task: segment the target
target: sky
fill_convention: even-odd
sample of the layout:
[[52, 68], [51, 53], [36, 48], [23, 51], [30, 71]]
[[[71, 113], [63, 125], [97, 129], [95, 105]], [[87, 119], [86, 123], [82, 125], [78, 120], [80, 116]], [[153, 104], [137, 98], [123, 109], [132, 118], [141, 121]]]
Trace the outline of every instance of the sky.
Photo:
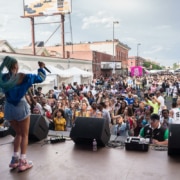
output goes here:
[[[113, 38], [113, 22], [118, 20], [119, 24], [114, 24], [114, 38], [127, 45], [132, 49], [129, 52], [129, 56], [137, 56], [137, 54], [141, 57], [153, 60], [164, 66], [170, 66], [174, 63], [180, 63], [180, 23], [179, 19], [180, 13], [179, 9], [180, 5], [180, 0], [98, 0], [72, 0], [72, 13], [69, 15], [65, 15], [65, 42], [74, 42], [72, 43], [112, 40]], [[29, 18], [22, 18], [23, 14], [23, 0], [0, 0], [0, 40], [6, 40], [15, 48], [21, 48], [30, 44], [31, 42], [31, 23]], [[47, 46], [61, 43], [61, 32], [59, 27], [59, 23], [53, 23], [49, 24], [49, 22], [60, 22], [60, 16], [44, 16], [44, 17], [35, 17], [35, 37], [36, 41], [44, 41]], [[48, 24], [38, 24], [41, 23], [45, 23], [48, 22]]]

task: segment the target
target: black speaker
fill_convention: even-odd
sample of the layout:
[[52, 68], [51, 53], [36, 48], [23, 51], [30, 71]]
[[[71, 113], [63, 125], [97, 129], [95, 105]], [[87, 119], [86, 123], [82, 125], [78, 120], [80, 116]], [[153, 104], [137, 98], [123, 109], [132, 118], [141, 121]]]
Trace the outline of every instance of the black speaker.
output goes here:
[[168, 155], [180, 155], [180, 124], [170, 124], [169, 128], [169, 132], [168, 145]]
[[[48, 126], [44, 117], [44, 116], [36, 114], [32, 114], [30, 117], [30, 121], [29, 134], [29, 140], [32, 141], [39, 141], [47, 137], [48, 133]], [[9, 133], [13, 136], [17, 135], [16, 134], [13, 128], [10, 125], [9, 129]]]
[[71, 139], [77, 144], [92, 144], [94, 138], [95, 139], [96, 139], [98, 147], [99, 146], [105, 146], [108, 142], [110, 138], [110, 135], [109, 122], [102, 118], [83, 117], [77, 117], [75, 120], [75, 121], [71, 130], [70, 135]]

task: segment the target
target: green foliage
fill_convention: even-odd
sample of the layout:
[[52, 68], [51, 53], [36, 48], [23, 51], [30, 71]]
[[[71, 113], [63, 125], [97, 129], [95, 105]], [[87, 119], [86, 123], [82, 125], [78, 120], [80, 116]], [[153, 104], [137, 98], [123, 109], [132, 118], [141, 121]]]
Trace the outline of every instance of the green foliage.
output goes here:
[[179, 65], [176, 63], [173, 64], [173, 69], [175, 70], [179, 68]]
[[150, 64], [151, 66], [150, 62], [146, 61], [143, 63], [143, 66], [147, 68], [147, 69], [150, 68]]
[[145, 61], [143, 64], [143, 65], [145, 68], [153, 70], [154, 69], [160, 70], [163, 69], [161, 66], [151, 63], [153, 62]]

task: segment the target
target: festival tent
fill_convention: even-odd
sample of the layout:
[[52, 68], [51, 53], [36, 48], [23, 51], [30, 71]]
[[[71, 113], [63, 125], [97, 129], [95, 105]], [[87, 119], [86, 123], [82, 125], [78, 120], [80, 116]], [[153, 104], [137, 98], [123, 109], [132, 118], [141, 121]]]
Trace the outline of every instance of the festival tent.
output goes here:
[[[72, 75], [71, 75], [67, 72], [61, 69], [55, 67], [51, 65], [46, 65], [46, 68], [52, 73], [50, 73], [46, 71], [47, 78], [48, 77], [50, 76], [52, 80], [52, 77], [54, 77], [54, 84], [55, 86], [59, 86], [59, 85], [64, 79], [66, 80], [71, 79]], [[36, 71], [38, 70], [36, 70], [31, 73], [37, 73]], [[47, 84], [46, 82], [45, 84]]]
[[93, 77], [93, 76], [92, 72], [85, 71], [76, 67], [71, 67], [73, 68], [70, 68], [66, 70], [64, 70], [64, 71], [73, 76], [73, 82], [77, 82], [79, 84], [90, 83]]

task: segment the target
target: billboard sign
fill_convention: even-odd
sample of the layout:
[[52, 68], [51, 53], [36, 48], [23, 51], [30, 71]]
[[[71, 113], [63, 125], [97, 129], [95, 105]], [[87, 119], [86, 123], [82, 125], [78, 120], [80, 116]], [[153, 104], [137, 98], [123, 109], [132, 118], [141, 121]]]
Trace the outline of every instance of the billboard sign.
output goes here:
[[113, 62], [109, 61], [111, 62], [101, 62], [101, 69], [115, 69], [113, 68], [117, 69], [121, 69], [121, 62]]
[[60, 13], [64, 14], [71, 13], [72, 10], [71, 5], [71, 0], [24, 0], [24, 16], [36, 16], [51, 15], [55, 14]]

